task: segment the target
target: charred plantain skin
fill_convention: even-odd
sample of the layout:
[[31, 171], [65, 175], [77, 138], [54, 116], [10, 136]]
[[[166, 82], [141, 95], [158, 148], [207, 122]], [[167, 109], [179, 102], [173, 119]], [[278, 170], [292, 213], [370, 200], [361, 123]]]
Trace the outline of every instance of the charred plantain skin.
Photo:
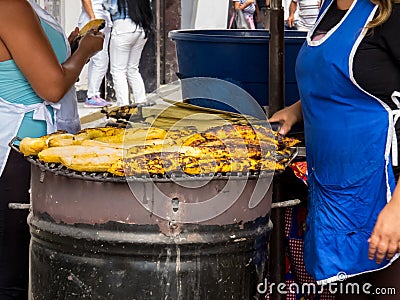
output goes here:
[[79, 171], [102, 172], [107, 171], [117, 176], [169, 175], [167, 173], [185, 173], [191, 175], [237, 172], [282, 171], [291, 160], [296, 149], [291, 147], [297, 144], [298, 140], [280, 135], [268, 128], [258, 125], [224, 125], [210, 128], [202, 132], [189, 127], [167, 131], [161, 128], [153, 127], [134, 127], [130, 128], [104, 127], [85, 129], [73, 135], [62, 132], [35, 139], [28, 139], [21, 141], [20, 151], [25, 155], [37, 155], [42, 162], [55, 163], [61, 163], [69, 168]]
[[157, 175], [163, 175], [172, 172], [176, 172], [180, 169], [179, 164], [179, 154], [175, 152], [166, 152], [164, 153], [160, 152], [158, 153], [153, 153], [134, 155], [122, 158], [115, 162], [108, 170], [109, 173], [119, 176], [124, 176]]
[[103, 109], [102, 112], [106, 113], [107, 117], [117, 119], [123, 119], [128, 121], [132, 118], [133, 119], [142, 118], [141, 109], [136, 105], [124, 105], [126, 106], [122, 106], [109, 110], [106, 108]]
[[85, 24], [80, 30], [78, 36], [78, 37], [82, 37], [88, 33], [88, 32], [93, 31], [97, 32], [101, 30], [105, 27], [105, 20], [103, 19], [94, 19]]

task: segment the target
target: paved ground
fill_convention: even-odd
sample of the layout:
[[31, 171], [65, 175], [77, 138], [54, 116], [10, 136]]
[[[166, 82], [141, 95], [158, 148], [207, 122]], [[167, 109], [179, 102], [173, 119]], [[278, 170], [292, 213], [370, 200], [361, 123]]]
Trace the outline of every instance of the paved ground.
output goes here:
[[80, 102], [78, 102], [78, 109], [79, 115], [81, 120], [82, 128], [96, 127], [105, 126], [108, 121], [105, 115], [102, 113], [100, 108], [88, 108], [84, 107], [84, 103]]

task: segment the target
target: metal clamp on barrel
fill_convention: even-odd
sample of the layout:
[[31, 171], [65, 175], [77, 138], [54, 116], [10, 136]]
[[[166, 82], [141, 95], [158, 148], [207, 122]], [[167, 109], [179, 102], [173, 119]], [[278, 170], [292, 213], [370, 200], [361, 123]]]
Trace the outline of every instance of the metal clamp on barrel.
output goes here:
[[23, 203], [9, 203], [8, 206], [9, 209], [18, 210], [23, 210], [27, 209], [30, 210], [31, 208], [31, 204]]
[[300, 204], [301, 202], [301, 200], [297, 199], [292, 199], [294, 200], [290, 200], [279, 202], [274, 202], [271, 207], [272, 209], [277, 208], [281, 208], [292, 207]]

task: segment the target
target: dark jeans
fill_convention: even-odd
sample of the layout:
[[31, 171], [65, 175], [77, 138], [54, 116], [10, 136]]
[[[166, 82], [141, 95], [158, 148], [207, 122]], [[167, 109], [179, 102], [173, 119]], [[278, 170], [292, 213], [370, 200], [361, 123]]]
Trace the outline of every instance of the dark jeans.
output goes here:
[[27, 222], [28, 210], [13, 210], [8, 208], [8, 203], [29, 203], [30, 173], [30, 163], [12, 149], [5, 168], [0, 179], [0, 300], [7, 300], [12, 299], [27, 300], [29, 261], [29, 246], [30, 238], [29, 229]]

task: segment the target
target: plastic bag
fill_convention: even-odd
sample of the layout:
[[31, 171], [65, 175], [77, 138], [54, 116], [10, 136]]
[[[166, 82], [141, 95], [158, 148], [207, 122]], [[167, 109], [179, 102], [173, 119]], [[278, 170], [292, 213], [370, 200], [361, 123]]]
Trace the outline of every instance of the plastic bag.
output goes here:
[[238, 9], [236, 12], [235, 17], [235, 21], [237, 29], [250, 29], [249, 24], [248, 24], [243, 12], [241, 9]]
[[242, 10], [240, 9], [239, 9], [232, 14], [232, 17], [230, 23], [229, 29], [250, 29], [250, 27], [246, 19]]

